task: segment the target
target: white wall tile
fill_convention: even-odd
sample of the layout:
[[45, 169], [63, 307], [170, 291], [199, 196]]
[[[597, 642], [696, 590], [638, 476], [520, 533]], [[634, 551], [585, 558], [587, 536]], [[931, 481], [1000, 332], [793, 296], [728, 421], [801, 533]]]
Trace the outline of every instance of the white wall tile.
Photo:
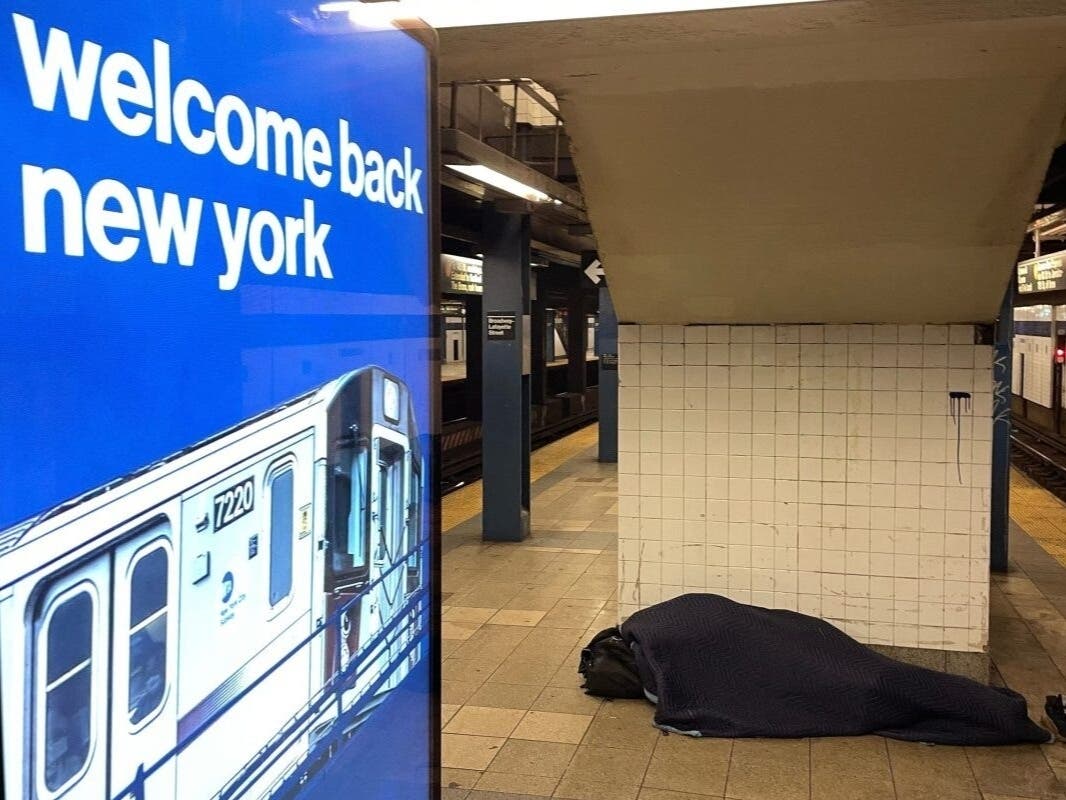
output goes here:
[[[625, 614], [685, 591], [712, 591], [746, 602], [818, 615], [865, 642], [969, 650], [986, 647], [991, 384], [989, 347], [975, 345], [971, 326], [819, 325], [783, 326], [626, 326], [620, 326], [620, 422], [619, 426], [620, 610]], [[952, 418], [947, 390], [972, 392], [973, 410]]]

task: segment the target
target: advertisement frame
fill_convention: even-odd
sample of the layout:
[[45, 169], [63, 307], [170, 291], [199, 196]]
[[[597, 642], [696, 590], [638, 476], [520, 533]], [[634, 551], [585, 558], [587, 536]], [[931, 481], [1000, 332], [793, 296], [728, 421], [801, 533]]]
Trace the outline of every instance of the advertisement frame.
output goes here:
[[439, 89], [438, 76], [439, 37], [437, 31], [422, 20], [398, 20], [398, 27], [425, 47], [427, 54], [427, 82], [429, 165], [430, 176], [427, 204], [430, 242], [427, 248], [429, 259], [430, 340], [431, 354], [430, 361], [429, 450], [432, 455], [429, 497], [430, 582], [430, 693], [429, 768], [431, 773], [427, 781], [430, 800], [440, 800], [443, 790], [441, 781], [442, 675], [442, 648], [441, 633], [442, 598], [441, 457], [441, 409], [443, 345], [441, 334], [442, 315], [440, 310], [442, 281], [439, 267], [441, 254]]
[[[440, 258], [440, 144], [438, 97], [438, 37], [435, 30], [420, 20], [398, 20], [394, 27], [419, 43], [426, 51], [425, 96], [427, 130], [426, 134], [427, 158], [426, 234], [429, 238], [425, 268], [428, 272], [427, 279], [426, 336], [423, 346], [428, 347], [428, 429], [424, 433], [426, 450], [432, 460], [427, 475], [428, 486], [424, 489], [427, 502], [425, 529], [429, 550], [427, 567], [429, 610], [428, 621], [428, 674], [425, 742], [428, 773], [425, 777], [426, 797], [440, 798], [442, 790], [440, 775], [441, 755], [441, 611], [442, 595], [441, 572], [441, 441], [440, 430], [442, 346], [440, 332], [441, 277], [439, 268]], [[0, 725], [0, 754], [6, 753], [6, 725]], [[1, 710], [12, 698], [1, 698]]]

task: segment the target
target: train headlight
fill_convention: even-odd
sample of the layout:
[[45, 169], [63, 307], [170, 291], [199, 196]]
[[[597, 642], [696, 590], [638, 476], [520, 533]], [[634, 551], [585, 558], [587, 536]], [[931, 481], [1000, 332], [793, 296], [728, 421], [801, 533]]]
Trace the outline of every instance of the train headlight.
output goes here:
[[390, 421], [396, 423], [400, 422], [400, 389], [398, 383], [388, 378], [384, 378], [383, 397], [383, 412], [385, 417]]

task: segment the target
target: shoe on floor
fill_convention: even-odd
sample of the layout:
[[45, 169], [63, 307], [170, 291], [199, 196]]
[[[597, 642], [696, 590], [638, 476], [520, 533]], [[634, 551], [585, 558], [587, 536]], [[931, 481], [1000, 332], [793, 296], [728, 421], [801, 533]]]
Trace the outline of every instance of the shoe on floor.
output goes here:
[[1055, 738], [1066, 738], [1066, 709], [1064, 705], [1063, 697], [1060, 693], [1059, 695], [1047, 695], [1044, 710], [1044, 722]]

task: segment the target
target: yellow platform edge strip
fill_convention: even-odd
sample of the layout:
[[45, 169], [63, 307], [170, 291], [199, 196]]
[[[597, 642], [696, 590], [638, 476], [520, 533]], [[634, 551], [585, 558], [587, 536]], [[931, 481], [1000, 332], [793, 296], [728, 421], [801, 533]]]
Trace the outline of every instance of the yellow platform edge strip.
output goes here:
[[[597, 444], [598, 440], [598, 424], [592, 424], [534, 451], [531, 456], [531, 480], [535, 482], [580, 453]], [[481, 513], [482, 507], [482, 482], [478, 480], [443, 497], [441, 510], [442, 530], [445, 533]]]
[[1051, 556], [1066, 567], [1066, 504], [1037, 484], [1019, 470], [1012, 468], [1010, 479], [1010, 514], [1013, 520]]

